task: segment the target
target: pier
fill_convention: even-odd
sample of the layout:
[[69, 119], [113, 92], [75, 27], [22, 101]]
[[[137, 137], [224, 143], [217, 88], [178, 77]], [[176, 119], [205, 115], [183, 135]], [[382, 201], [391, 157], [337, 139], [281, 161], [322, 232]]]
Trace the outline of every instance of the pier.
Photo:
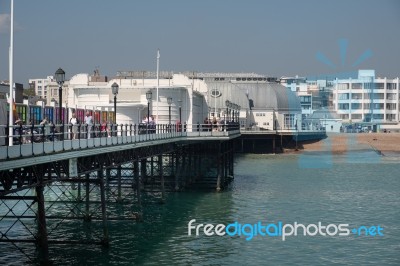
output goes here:
[[[168, 125], [158, 125], [154, 131], [140, 134], [135, 125], [118, 127], [108, 136], [72, 139], [65, 138], [61, 141], [34, 142], [10, 146], [1, 146], [0, 181], [0, 245], [3, 250], [11, 250], [17, 250], [19, 255], [25, 255], [28, 261], [43, 264], [51, 263], [48, 246], [60, 244], [96, 244], [106, 246], [111, 244], [107, 225], [113, 221], [129, 219], [135, 221], [140, 221], [145, 210], [143, 203], [149, 194], [161, 204], [165, 201], [166, 193], [192, 189], [223, 190], [234, 177], [234, 140], [240, 136], [238, 125], [213, 131], [208, 126], [194, 125], [185, 125], [181, 127]], [[64, 225], [73, 220], [81, 220], [90, 225], [91, 235], [83, 234], [70, 239], [63, 237], [61, 232]], [[117, 216], [108, 216], [108, 209], [119, 205], [123, 211]], [[14, 256], [15, 252], [3, 256]]]

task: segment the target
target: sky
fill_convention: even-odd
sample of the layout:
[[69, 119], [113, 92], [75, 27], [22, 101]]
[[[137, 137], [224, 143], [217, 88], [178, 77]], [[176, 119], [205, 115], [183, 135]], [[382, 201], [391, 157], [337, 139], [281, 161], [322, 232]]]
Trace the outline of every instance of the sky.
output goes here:
[[[400, 0], [302, 0], [167, 0], [67, 0], [14, 0], [14, 81], [26, 85], [29, 78], [43, 78], [53, 74], [60, 67], [65, 70], [67, 79], [78, 73], [91, 73], [98, 67], [101, 74], [111, 77], [121, 70], [139, 70], [156, 71], [156, 49], [160, 49], [160, 70], [212, 72], [253, 72], [270, 76], [322, 76], [345, 72], [353, 72], [359, 69], [375, 69], [377, 76], [391, 78], [400, 77]], [[10, 0], [0, 0], [0, 80], [9, 80], [8, 55], [10, 40]]]

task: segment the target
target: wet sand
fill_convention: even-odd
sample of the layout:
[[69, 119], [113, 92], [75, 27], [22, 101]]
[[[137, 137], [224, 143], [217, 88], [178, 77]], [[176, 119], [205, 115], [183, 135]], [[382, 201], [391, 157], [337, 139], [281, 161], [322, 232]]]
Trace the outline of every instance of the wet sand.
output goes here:
[[385, 153], [396, 152], [400, 152], [400, 133], [362, 133], [356, 134], [343, 133], [339, 134], [328, 134], [328, 138], [315, 142], [304, 142], [299, 145], [300, 150], [307, 151], [326, 151], [330, 150], [334, 153], [344, 153], [348, 151], [355, 150], [366, 150], [370, 149], [375, 150], [379, 152]]

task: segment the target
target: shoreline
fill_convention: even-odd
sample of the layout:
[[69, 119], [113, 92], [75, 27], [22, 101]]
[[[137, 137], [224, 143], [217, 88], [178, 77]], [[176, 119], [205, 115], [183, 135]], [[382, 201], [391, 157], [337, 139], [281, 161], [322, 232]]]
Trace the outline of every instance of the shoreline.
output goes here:
[[297, 152], [294, 148], [284, 149], [284, 153], [298, 153], [312, 151], [312, 152], [325, 151], [330, 151], [334, 154], [343, 154], [350, 151], [354, 151], [371, 150], [383, 155], [387, 153], [400, 153], [400, 133], [332, 133], [327, 135], [327, 138], [315, 141], [306, 141], [298, 143], [298, 148]]

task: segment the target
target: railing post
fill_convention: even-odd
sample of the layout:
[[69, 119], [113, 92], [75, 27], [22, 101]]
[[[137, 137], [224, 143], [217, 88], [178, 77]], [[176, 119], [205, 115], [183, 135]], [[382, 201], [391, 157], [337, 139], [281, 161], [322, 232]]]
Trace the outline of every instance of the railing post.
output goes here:
[[22, 142], [22, 122], [19, 126], [19, 143], [21, 146]]
[[[10, 146], [10, 145], [9, 141], [10, 143], [9, 136], [9, 125], [6, 125], [5, 129], [6, 131], [5, 130], [6, 135], [6, 139], [5, 142], [6, 146]], [[7, 149], [8, 151], [8, 148]], [[8, 159], [8, 156], [7, 157]]]
[[31, 137], [30, 135], [32, 145], [33, 147], [34, 139], [34, 124], [32, 121], [31, 130]]
[[56, 125], [52, 124], [52, 131], [53, 131], [52, 133], [53, 143], [55, 139], [55, 126]]

